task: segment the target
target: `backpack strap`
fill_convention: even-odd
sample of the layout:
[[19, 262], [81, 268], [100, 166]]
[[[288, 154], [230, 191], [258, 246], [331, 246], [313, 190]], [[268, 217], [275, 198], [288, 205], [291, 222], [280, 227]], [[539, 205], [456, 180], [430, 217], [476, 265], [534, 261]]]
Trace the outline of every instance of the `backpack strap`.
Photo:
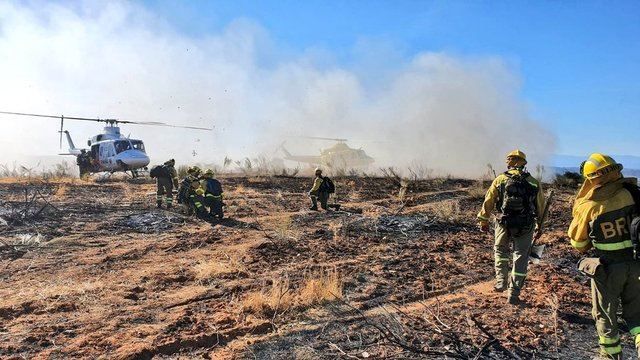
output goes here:
[[[502, 208], [504, 200], [504, 195], [506, 184], [507, 183], [503, 181], [500, 185], [498, 192], [498, 199], [496, 207], [497, 211], [502, 212], [503, 210]], [[508, 179], [512, 177], [514, 175], [510, 174], [507, 170], [502, 174], [505, 175]]]

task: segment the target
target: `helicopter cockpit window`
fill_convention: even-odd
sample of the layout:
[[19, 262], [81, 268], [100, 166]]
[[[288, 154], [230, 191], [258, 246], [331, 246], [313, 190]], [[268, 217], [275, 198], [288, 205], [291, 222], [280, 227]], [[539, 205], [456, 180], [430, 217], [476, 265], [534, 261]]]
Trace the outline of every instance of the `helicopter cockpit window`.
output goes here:
[[129, 141], [123, 140], [119, 140], [114, 142], [116, 153], [120, 153], [127, 150], [131, 150], [131, 145]]
[[145, 148], [143, 142], [139, 140], [131, 140], [131, 144], [133, 145], [133, 149], [138, 150], [144, 152], [145, 152]]

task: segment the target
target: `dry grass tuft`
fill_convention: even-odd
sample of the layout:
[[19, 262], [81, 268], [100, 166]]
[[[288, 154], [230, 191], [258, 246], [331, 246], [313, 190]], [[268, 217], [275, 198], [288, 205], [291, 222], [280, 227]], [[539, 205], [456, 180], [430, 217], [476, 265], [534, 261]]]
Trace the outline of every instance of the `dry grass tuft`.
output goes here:
[[342, 297], [343, 293], [343, 287], [342, 280], [337, 270], [331, 270], [326, 272], [322, 271], [310, 276], [305, 277], [299, 292], [299, 304], [309, 306], [309, 305], [322, 304]]
[[436, 217], [441, 220], [451, 222], [459, 221], [462, 217], [460, 204], [457, 199], [453, 199], [440, 202], [431, 207], [431, 210]]
[[294, 227], [294, 223], [292, 218], [290, 215], [286, 215], [278, 219], [274, 219], [274, 229], [276, 237], [279, 240], [296, 241], [299, 237], [300, 233]]
[[276, 222], [275, 227], [276, 236], [280, 239], [283, 239], [288, 237], [291, 229], [292, 224], [292, 220], [291, 216], [285, 216], [281, 218], [281, 221]]
[[256, 291], [247, 294], [241, 303], [242, 311], [270, 316], [295, 308], [304, 308], [315, 305], [327, 303], [343, 296], [343, 289], [342, 280], [339, 274], [335, 269], [330, 271], [322, 271], [305, 276], [297, 291], [292, 288], [287, 278], [274, 279], [271, 288], [265, 291]]
[[196, 279], [202, 281], [210, 280], [219, 276], [233, 274], [241, 274], [246, 273], [246, 268], [242, 260], [236, 257], [227, 257], [227, 259], [223, 259], [203, 260], [198, 262], [193, 268], [193, 272]]
[[271, 288], [267, 291], [257, 291], [248, 293], [242, 302], [242, 308], [244, 312], [269, 315], [287, 310], [293, 306], [295, 302], [294, 296], [292, 295], [290, 285], [288, 278], [274, 279]]
[[65, 184], [61, 184], [56, 190], [53, 196], [55, 198], [62, 198], [66, 195], [68, 190], [68, 186]]
[[488, 188], [485, 188], [484, 183], [484, 181], [480, 180], [479, 180], [474, 183], [474, 185], [469, 188], [467, 192], [470, 198], [474, 200], [477, 200], [484, 199], [485, 196]]

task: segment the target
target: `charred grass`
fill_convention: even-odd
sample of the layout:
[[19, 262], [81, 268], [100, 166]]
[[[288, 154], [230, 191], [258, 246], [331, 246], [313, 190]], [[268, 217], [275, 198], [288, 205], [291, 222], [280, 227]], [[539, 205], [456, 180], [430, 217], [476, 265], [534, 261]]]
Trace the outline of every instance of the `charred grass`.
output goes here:
[[[493, 269], [492, 238], [475, 232], [475, 215], [488, 184], [473, 180], [439, 179], [415, 180], [405, 184], [394, 178], [337, 177], [338, 197], [347, 211], [309, 213], [306, 195], [311, 179], [253, 176], [249, 177], [222, 177], [229, 221], [210, 224], [172, 212], [154, 210], [154, 184], [84, 182], [63, 180], [44, 183], [0, 181], [0, 218], [25, 207], [24, 189], [39, 190], [55, 209], [0, 228], [0, 259], [0, 318], [0, 357], [89, 358], [111, 353], [120, 358], [147, 358], [155, 355], [220, 358], [290, 358], [293, 353], [314, 358], [362, 358], [365, 352], [372, 358], [423, 358], [425, 349], [449, 351], [455, 343], [441, 335], [454, 333], [468, 351], [475, 349], [480, 358], [509, 358], [497, 343], [522, 358], [567, 357], [566, 339], [593, 333], [591, 324], [579, 324], [589, 317], [588, 290], [571, 265], [577, 259], [568, 252], [562, 235], [568, 222], [570, 191], [560, 192], [558, 206], [551, 211], [548, 233], [540, 240], [547, 245], [549, 261], [532, 268], [522, 308], [507, 308], [502, 297], [490, 291]], [[161, 224], [168, 214], [183, 219], [171, 226], [137, 232], [125, 219], [144, 215]], [[20, 234], [40, 234], [41, 242], [18, 245]], [[489, 339], [483, 329], [497, 340], [480, 352]], [[41, 198], [33, 203], [38, 209], [46, 204]], [[387, 326], [392, 333], [379, 331], [378, 325]]]

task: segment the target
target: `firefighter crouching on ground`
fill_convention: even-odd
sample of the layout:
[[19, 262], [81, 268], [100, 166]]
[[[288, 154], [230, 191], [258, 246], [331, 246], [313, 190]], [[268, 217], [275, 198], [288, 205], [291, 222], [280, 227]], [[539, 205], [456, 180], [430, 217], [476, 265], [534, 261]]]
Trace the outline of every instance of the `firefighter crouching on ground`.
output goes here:
[[[192, 209], [189, 205], [191, 189], [194, 182], [198, 182], [200, 177], [200, 169], [196, 166], [192, 166], [187, 171], [187, 175], [180, 183], [178, 190], [178, 203], [183, 205], [187, 208], [187, 212], [190, 216], [192, 213]], [[199, 182], [198, 185], [196, 188], [199, 187]]]
[[204, 194], [205, 204], [209, 209], [209, 214], [212, 218], [216, 217], [221, 220], [223, 217], [223, 192], [221, 184], [218, 180], [214, 178], [214, 172], [210, 169], [205, 172], [203, 176], [204, 180]]
[[640, 263], [634, 253], [634, 242], [630, 232], [632, 215], [638, 215], [633, 193], [638, 194], [637, 180], [632, 178], [624, 179], [621, 173], [622, 166], [606, 155], [594, 153], [581, 165], [581, 172], [585, 180], [576, 198], [572, 212], [573, 218], [568, 233], [573, 247], [583, 254], [593, 247], [595, 257], [582, 259], [579, 264], [579, 269], [591, 278], [592, 302], [592, 314], [595, 319], [601, 353], [606, 358], [623, 359], [617, 319], [618, 306], [621, 299], [623, 317], [634, 339], [640, 359]]
[[[494, 253], [495, 261], [496, 291], [502, 292], [508, 289], [508, 303], [513, 304], [519, 303], [519, 296], [526, 277], [530, 250], [533, 242], [534, 232], [540, 225], [542, 211], [544, 203], [543, 193], [539, 181], [532, 177], [524, 168], [527, 163], [526, 156], [521, 150], [515, 150], [508, 154], [506, 160], [508, 170], [504, 173], [499, 175], [492, 183], [486, 194], [482, 207], [477, 217], [482, 231], [488, 233], [490, 215], [495, 208], [499, 214], [496, 216]], [[509, 278], [509, 262], [513, 257], [513, 264]], [[511, 247], [513, 243], [513, 255], [511, 255]]]
[[320, 202], [321, 208], [325, 210], [329, 210], [327, 205], [329, 197], [329, 192], [324, 185], [324, 178], [322, 175], [322, 170], [319, 168], [315, 168], [315, 177], [312, 189], [309, 192], [309, 196], [311, 200], [312, 204], [309, 210], [318, 211], [318, 199]]
[[193, 214], [195, 212], [196, 216], [201, 219], [210, 220], [205, 206], [205, 200], [204, 196], [205, 190], [201, 186], [200, 180], [194, 180], [191, 184], [188, 199], [189, 214]]
[[157, 192], [157, 208], [162, 208], [163, 198], [166, 203], [167, 209], [172, 208], [173, 202], [173, 188], [178, 189], [178, 179], [177, 172], [175, 168], [175, 159], [170, 159], [162, 165], [156, 178]]

